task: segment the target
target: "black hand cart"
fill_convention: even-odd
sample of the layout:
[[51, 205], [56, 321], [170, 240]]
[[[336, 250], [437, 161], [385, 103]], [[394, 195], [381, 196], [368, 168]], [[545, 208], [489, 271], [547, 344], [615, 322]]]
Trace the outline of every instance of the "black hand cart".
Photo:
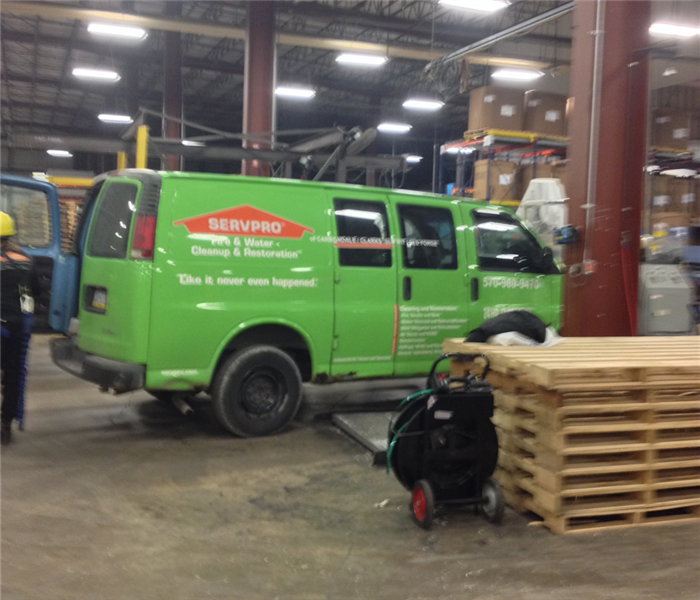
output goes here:
[[401, 484], [412, 492], [411, 510], [413, 518], [418, 525], [427, 529], [432, 525], [436, 508], [446, 505], [472, 505], [480, 509], [488, 521], [498, 524], [503, 518], [505, 502], [501, 485], [492, 476], [498, 459], [498, 442], [495, 428], [491, 420], [494, 407], [492, 389], [483, 378], [488, 370], [488, 364], [480, 379], [475, 376], [438, 378], [436, 368], [441, 361], [455, 357], [471, 361], [483, 355], [451, 353], [440, 355], [433, 364], [427, 383], [427, 389], [410, 396], [403, 401], [389, 427], [387, 461], [387, 469], [392, 471]]

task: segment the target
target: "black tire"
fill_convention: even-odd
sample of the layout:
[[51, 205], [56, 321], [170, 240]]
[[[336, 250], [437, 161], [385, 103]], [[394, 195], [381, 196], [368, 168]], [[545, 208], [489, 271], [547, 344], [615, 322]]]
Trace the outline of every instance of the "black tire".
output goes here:
[[272, 346], [252, 346], [236, 353], [226, 360], [216, 376], [212, 390], [212, 398], [216, 417], [223, 426], [236, 435], [243, 437], [263, 436], [278, 432], [291, 422], [300, 407], [302, 397], [301, 376], [298, 367], [288, 354]]
[[413, 492], [411, 504], [411, 512], [413, 520], [417, 525], [426, 530], [430, 528], [433, 522], [435, 514], [435, 504], [434, 493], [431, 484], [426, 479], [422, 479], [416, 482]]
[[499, 482], [491, 476], [484, 484], [482, 490], [482, 495], [487, 501], [481, 505], [481, 510], [488, 522], [497, 524], [501, 522], [504, 515], [505, 501], [503, 491]]

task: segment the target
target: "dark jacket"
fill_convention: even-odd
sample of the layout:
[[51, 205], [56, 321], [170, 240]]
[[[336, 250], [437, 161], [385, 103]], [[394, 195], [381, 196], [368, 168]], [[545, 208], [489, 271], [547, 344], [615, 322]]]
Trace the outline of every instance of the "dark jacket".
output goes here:
[[9, 244], [0, 251], [0, 318], [5, 326], [17, 326], [21, 324], [23, 315], [20, 299], [23, 294], [36, 298], [40, 291], [40, 285], [33, 259], [19, 247], [13, 244]]

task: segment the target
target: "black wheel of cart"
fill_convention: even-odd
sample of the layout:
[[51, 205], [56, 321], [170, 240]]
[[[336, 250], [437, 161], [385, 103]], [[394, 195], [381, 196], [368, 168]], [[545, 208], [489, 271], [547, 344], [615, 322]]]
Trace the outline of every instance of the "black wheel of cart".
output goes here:
[[433, 490], [431, 485], [426, 479], [422, 479], [416, 482], [413, 492], [412, 501], [411, 505], [413, 518], [417, 525], [425, 529], [429, 529], [433, 522], [435, 510], [435, 503]]
[[499, 482], [491, 476], [484, 484], [482, 490], [482, 495], [486, 501], [481, 505], [481, 509], [488, 522], [495, 523], [500, 523], [504, 515], [505, 501], [503, 491]]

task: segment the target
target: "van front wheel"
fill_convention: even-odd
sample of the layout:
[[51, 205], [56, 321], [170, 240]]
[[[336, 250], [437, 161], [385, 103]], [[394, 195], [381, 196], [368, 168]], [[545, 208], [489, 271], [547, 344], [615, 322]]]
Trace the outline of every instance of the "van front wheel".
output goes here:
[[227, 429], [240, 437], [248, 437], [268, 435], [279, 431], [292, 421], [301, 403], [301, 377], [298, 367], [288, 354], [272, 346], [253, 346], [237, 352], [225, 361], [215, 379], [212, 391], [212, 398], [217, 419]]

